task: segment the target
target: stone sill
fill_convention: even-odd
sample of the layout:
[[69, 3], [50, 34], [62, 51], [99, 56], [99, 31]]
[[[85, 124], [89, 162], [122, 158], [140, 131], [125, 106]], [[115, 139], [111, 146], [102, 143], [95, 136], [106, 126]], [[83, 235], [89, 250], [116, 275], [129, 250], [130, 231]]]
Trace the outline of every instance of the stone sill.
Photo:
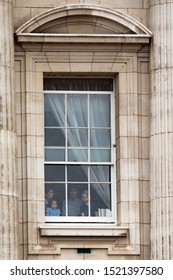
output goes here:
[[128, 235], [129, 228], [127, 227], [116, 227], [112, 225], [102, 224], [103, 225], [97, 224], [92, 225], [84, 224], [86, 225], [72, 224], [40, 224], [39, 227], [41, 236], [55, 236], [64, 237], [68, 236], [89, 237], [89, 236], [94, 237], [127, 237]]

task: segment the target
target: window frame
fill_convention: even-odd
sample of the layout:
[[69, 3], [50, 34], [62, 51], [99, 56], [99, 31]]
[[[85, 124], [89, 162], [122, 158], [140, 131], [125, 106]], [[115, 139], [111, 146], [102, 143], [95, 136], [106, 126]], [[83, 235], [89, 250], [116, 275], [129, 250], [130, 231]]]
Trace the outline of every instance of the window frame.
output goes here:
[[[115, 223], [116, 213], [116, 183], [115, 185], [116, 179], [116, 168], [115, 161], [116, 163], [115, 138], [115, 83], [114, 78], [112, 78], [113, 87], [113, 91], [92, 91], [84, 90], [80, 91], [76, 90], [44, 90], [44, 97], [46, 93], [47, 94], [85, 94], [89, 95], [94, 94], [101, 94], [105, 95], [106, 94], [110, 95], [110, 120], [111, 142], [110, 149], [111, 157], [111, 161], [109, 162], [76, 162], [60, 161], [56, 162], [56, 161], [51, 162], [44, 159], [44, 166], [47, 164], [55, 164], [60, 165], [62, 164], [66, 166], [69, 165], [85, 165], [89, 166], [96, 165], [101, 165], [110, 166], [111, 170], [111, 182], [108, 183], [111, 185], [111, 202], [112, 216], [110, 217], [103, 216], [105, 217], [98, 216], [94, 217], [88, 216], [84, 217], [78, 216], [60, 216], [56, 217], [50, 216], [45, 216], [45, 223], [81, 223], [79, 224], [86, 223], [96, 224], [105, 223]], [[88, 179], [87, 184], [91, 183]], [[46, 146], [44, 144], [44, 150]], [[44, 127], [45, 129], [45, 124]], [[89, 149], [88, 147], [87, 150]]]

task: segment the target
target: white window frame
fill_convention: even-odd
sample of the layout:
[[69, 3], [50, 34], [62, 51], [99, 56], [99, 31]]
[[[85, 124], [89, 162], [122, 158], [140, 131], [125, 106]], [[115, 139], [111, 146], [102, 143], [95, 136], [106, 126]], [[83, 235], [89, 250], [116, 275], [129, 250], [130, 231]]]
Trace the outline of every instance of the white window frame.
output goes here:
[[[116, 213], [116, 183], [115, 154], [116, 156], [115, 149], [115, 90], [114, 79], [112, 79], [113, 85], [113, 90], [111, 91], [89, 91], [85, 90], [81, 91], [75, 90], [76, 91], [66, 90], [44, 90], [44, 95], [47, 94], [100, 94], [98, 95], [103, 94], [103, 95], [108, 94], [110, 95], [110, 107], [111, 111], [110, 115], [111, 123], [111, 162], [97, 163], [99, 162], [74, 162], [62, 161], [64, 162], [58, 161], [59, 162], [54, 161], [52, 162], [48, 161], [44, 161], [44, 165], [49, 164], [60, 165], [64, 164], [63, 165], [67, 166], [68, 164], [73, 165], [89, 165], [87, 166], [96, 165], [107, 165], [111, 167], [111, 200], [112, 216], [110, 217], [105, 217], [107, 216], [102, 217], [98, 216], [94, 217], [89, 216], [91, 217], [86, 216], [86, 217], [79, 216], [73, 217], [75, 216], [60, 216], [56, 217], [52, 216], [45, 216], [45, 222], [47, 223], [51, 222], [52, 223], [87, 223], [93, 223], [97, 224], [104, 223], [115, 223]], [[89, 180], [88, 183], [90, 183]]]

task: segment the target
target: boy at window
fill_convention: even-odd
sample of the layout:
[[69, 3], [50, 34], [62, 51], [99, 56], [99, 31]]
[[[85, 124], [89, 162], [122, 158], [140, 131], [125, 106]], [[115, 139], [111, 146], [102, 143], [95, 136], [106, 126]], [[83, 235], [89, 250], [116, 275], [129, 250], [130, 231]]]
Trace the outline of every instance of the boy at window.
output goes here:
[[81, 216], [88, 216], [88, 191], [86, 190], [84, 190], [82, 194], [82, 200], [83, 202], [80, 208]]
[[[89, 214], [88, 198], [88, 191], [86, 190], [84, 190], [82, 194], [82, 200], [83, 202], [80, 209], [81, 216], [88, 216]], [[95, 209], [91, 209], [91, 216], [98, 216], [98, 213], [96, 207], [93, 208]]]
[[49, 216], [60, 216], [60, 210], [58, 206], [58, 204], [56, 200], [57, 199], [52, 199], [50, 205], [50, 207], [47, 207], [46, 211], [46, 215]]

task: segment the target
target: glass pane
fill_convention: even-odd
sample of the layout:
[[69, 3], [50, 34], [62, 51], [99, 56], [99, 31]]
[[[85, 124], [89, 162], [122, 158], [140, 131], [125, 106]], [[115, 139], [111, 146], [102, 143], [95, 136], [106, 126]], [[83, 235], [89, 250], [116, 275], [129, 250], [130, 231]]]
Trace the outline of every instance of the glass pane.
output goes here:
[[66, 201], [63, 202], [62, 213], [63, 216], [67, 215], [70, 216], [81, 216], [81, 212], [82, 200], [81, 195], [85, 189], [86, 191], [88, 187], [88, 185], [86, 184], [68, 184], [68, 196], [66, 200]]
[[[57, 216], [57, 214], [62, 215], [62, 204], [65, 199], [65, 184], [57, 184], [46, 183], [45, 186], [45, 215], [48, 216]], [[57, 205], [57, 208], [55, 208], [55, 204], [53, 207], [51, 204], [52, 199], [56, 201]], [[48, 208], [53, 208], [51, 209], [46, 209]]]
[[69, 166], [71, 165], [67, 166], [67, 180], [72, 182], [87, 182], [88, 180], [88, 167], [83, 165]]
[[110, 130], [102, 129], [91, 129], [91, 147], [110, 147], [111, 143]]
[[45, 126], [58, 126], [60, 127], [65, 126], [65, 95], [61, 94], [45, 94], [44, 102], [45, 108]]
[[87, 99], [87, 95], [69, 95], [71, 94], [67, 95], [67, 122], [69, 127], [87, 127], [88, 125], [88, 112]]
[[109, 166], [91, 166], [90, 169], [90, 178], [91, 182], [110, 182], [111, 180], [111, 167]]
[[93, 127], [110, 127], [110, 95], [91, 95], [90, 98], [90, 126]]
[[60, 78], [50, 77], [48, 78], [44, 78], [44, 90], [76, 90], [80, 91], [84, 90], [91, 91], [112, 91], [113, 89], [113, 80], [110, 78], [64, 78]]
[[65, 150], [63, 149], [45, 149], [45, 161], [64, 161], [65, 159]]
[[91, 162], [110, 162], [111, 160], [110, 154], [110, 150], [108, 149], [92, 149], [90, 152], [90, 158]]
[[91, 209], [92, 209], [96, 212], [98, 216], [108, 216], [108, 217], [112, 216], [111, 205], [111, 185], [109, 184], [103, 184], [99, 183], [101, 184], [91, 184]]
[[87, 129], [83, 129], [79, 128], [81, 129], [68, 129], [67, 132], [68, 146], [79, 147], [87, 147], [88, 145], [88, 131]]
[[45, 145], [48, 146], [63, 146], [64, 148], [65, 144], [65, 133], [64, 129], [48, 128], [46, 128], [45, 131]]
[[63, 165], [45, 165], [45, 181], [65, 181], [65, 166]]
[[80, 162], [78, 161], [84, 162], [82, 161], [86, 162], [88, 159], [88, 150], [80, 149], [69, 149], [68, 152], [68, 161], [73, 161], [78, 162], [76, 161]]

